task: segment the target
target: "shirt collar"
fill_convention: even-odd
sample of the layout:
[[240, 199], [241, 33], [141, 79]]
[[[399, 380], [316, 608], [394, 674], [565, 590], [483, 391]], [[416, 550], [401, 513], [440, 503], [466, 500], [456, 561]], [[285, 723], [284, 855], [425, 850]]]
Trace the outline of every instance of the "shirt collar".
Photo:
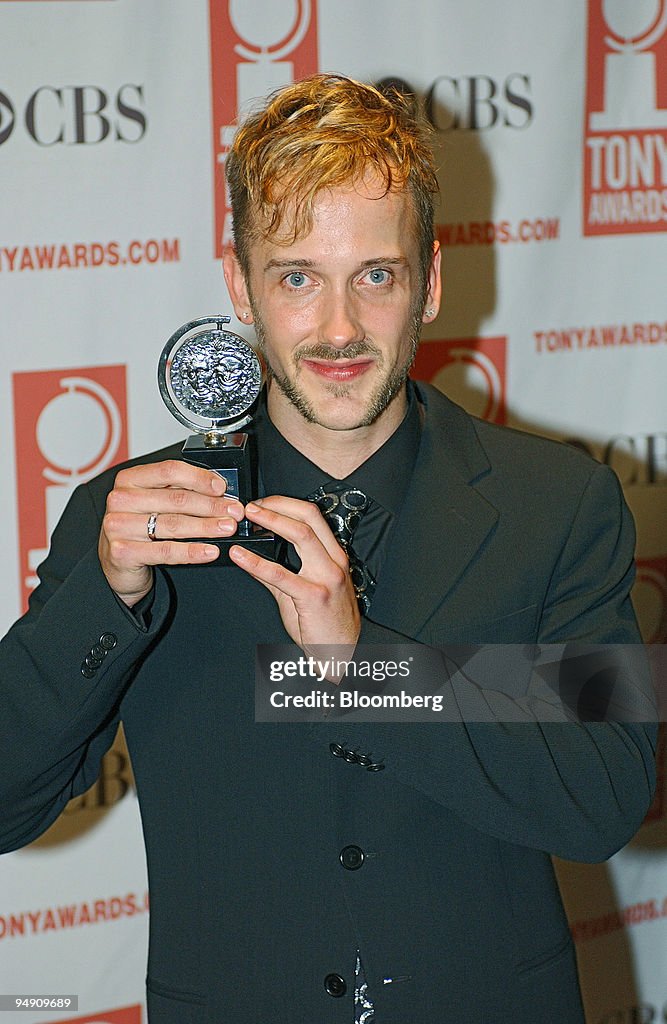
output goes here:
[[[393, 514], [398, 512], [406, 494], [419, 446], [421, 430], [421, 420], [418, 400], [413, 384], [408, 380], [408, 407], [402, 422], [385, 443], [360, 466], [345, 478], [345, 482], [360, 488], [376, 502]], [[254, 420], [259, 452], [259, 470], [262, 492], [266, 494], [281, 494], [302, 499], [332, 478], [289, 443], [270, 420], [263, 395]]]

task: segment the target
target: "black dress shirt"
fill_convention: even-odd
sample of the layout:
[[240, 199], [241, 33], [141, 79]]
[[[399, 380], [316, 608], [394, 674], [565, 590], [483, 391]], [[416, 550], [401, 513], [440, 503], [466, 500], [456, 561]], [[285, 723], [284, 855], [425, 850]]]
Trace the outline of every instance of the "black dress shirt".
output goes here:
[[[420, 441], [421, 423], [419, 404], [413, 386], [408, 382], [408, 408], [400, 425], [384, 444], [359, 467], [343, 479], [346, 485], [359, 487], [371, 500], [371, 504], [354, 533], [354, 551], [365, 563], [377, 581], [391, 539], [392, 526], [406, 496]], [[262, 495], [278, 494], [303, 499], [330, 481], [341, 482], [328, 475], [285, 439], [270, 420], [265, 402], [262, 400], [254, 421], [259, 453], [259, 488]], [[297, 556], [292, 551], [288, 555], [288, 566], [298, 568]]]

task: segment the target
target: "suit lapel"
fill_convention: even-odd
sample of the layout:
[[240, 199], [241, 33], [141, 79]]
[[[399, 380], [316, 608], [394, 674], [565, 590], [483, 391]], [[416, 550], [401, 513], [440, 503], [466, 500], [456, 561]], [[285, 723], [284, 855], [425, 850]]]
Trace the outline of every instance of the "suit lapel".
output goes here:
[[407, 496], [390, 537], [389, 550], [378, 581], [369, 618], [413, 638], [451, 590], [496, 523], [499, 514], [471, 483], [489, 472], [491, 468], [468, 415], [429, 385], [419, 384], [418, 394], [425, 407], [425, 419], [418, 456]]

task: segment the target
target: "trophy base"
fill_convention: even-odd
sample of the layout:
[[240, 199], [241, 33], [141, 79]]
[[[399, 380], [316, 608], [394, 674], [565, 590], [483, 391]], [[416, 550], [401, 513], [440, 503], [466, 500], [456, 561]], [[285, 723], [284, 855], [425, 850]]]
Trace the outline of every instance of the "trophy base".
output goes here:
[[249, 536], [241, 536], [237, 534], [224, 538], [191, 538], [192, 541], [200, 543], [205, 542], [218, 548], [220, 552], [218, 558], [202, 565], [212, 567], [234, 565], [229, 556], [229, 550], [234, 545], [239, 545], [265, 559], [276, 562], [283, 562], [284, 558], [285, 541], [271, 532], [258, 528], [253, 528]]

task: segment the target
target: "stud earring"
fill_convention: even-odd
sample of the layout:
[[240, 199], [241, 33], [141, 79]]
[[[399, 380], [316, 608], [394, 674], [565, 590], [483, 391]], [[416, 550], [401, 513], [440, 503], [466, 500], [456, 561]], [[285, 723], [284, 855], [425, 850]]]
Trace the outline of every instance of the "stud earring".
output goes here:
[[245, 320], [247, 320], [249, 315], [249, 313], [247, 312], [243, 312], [242, 317]]
[[428, 318], [432, 318], [435, 314], [435, 310], [434, 308], [430, 308], [426, 310], [425, 311], [424, 315]]

